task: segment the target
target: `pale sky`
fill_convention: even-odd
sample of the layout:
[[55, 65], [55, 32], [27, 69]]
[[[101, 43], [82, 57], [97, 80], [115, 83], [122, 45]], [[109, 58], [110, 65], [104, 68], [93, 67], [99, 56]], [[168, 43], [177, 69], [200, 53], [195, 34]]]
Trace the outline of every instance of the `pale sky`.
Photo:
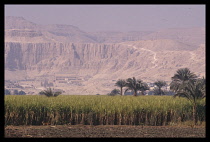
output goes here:
[[5, 16], [17, 16], [22, 17], [32, 22], [43, 25], [50, 24], [61, 24], [72, 25], [77, 27], [82, 30], [87, 32], [106, 31], [120, 31], [124, 32], [131, 31], [151, 31], [164, 29], [169, 28], [175, 28], [198, 27], [205, 27], [205, 5], [5, 5]]

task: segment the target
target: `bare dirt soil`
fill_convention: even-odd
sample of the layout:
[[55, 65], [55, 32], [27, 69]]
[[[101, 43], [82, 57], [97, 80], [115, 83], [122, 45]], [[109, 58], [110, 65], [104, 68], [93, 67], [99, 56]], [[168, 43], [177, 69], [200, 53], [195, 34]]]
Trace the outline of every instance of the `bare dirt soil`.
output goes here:
[[13, 138], [17, 137], [32, 138], [53, 138], [51, 137], [58, 138], [85, 138], [83, 137], [90, 138], [144, 138], [142, 137], [149, 138], [159, 138], [157, 137], [163, 138], [167, 137], [168, 138], [173, 137], [184, 138], [188, 137], [205, 138], [206, 136], [205, 132], [205, 127], [203, 126], [197, 126], [193, 128], [191, 127], [185, 126], [181, 127], [175, 126], [142, 126], [110, 125], [101, 125], [97, 126], [81, 125], [63, 125], [51, 126], [47, 125], [49, 126], [5, 126], [5, 138]]

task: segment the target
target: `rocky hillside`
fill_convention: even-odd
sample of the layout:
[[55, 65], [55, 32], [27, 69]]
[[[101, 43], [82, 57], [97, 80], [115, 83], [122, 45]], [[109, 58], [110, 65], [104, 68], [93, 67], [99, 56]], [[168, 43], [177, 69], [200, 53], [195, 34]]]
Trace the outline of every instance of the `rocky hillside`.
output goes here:
[[87, 43], [89, 42], [94, 43], [94, 37], [93, 37], [85, 32], [74, 26], [68, 25], [38, 25], [34, 23], [28, 21], [21, 17], [12, 17], [10, 16], [5, 18], [5, 39], [6, 41], [23, 42], [70, 42]]
[[151, 39], [149, 40], [165, 39], [169, 39], [177, 41], [190, 45], [195, 46], [199, 46], [201, 44], [205, 44], [205, 28], [172, 28], [170, 29], [166, 29], [155, 32], [145, 35], [142, 39], [146, 40]]
[[[178, 29], [178, 33], [187, 39], [187, 41], [179, 40], [172, 35], [176, 33], [173, 29], [171, 33], [158, 35], [160, 38], [153, 39], [154, 33], [146, 32], [148, 33], [133, 32], [132, 36], [136, 37], [136, 41], [122, 40], [122, 33], [113, 33], [117, 40], [110, 41], [111, 39], [105, 36], [110, 34], [86, 33], [73, 26], [63, 25], [54, 25], [42, 26], [29, 22], [22, 18], [16, 18], [17, 24], [13, 23], [15, 18], [9, 17], [9, 20], [6, 19], [5, 30], [5, 80], [25, 80], [29, 78], [38, 81], [43, 79], [47, 79], [52, 81], [55, 87], [65, 90], [67, 94], [106, 94], [112, 90], [117, 79], [124, 79], [134, 76], [148, 82], [153, 82], [159, 79], [169, 81], [178, 68], [187, 67], [200, 76], [205, 76], [205, 45], [204, 41], [201, 37], [205, 35], [204, 31], [196, 32], [191, 36], [184, 36], [188, 33], [183, 34]], [[62, 75], [66, 76], [64, 80], [65, 82], [69, 76], [72, 80], [69, 82], [61, 83], [55, 79]], [[191, 44], [190, 42], [189, 38], [195, 39], [193, 38], [198, 37]], [[141, 36], [142, 40], [137, 39]], [[101, 43], [103, 40], [108, 42]], [[195, 31], [199, 31], [197, 28]]]

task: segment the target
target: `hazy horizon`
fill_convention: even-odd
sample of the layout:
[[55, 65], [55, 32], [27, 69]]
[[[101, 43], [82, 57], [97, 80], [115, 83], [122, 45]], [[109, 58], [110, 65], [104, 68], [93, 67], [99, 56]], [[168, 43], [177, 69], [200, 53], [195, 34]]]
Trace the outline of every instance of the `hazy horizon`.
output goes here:
[[134, 31], [155, 31], [163, 29], [174, 28], [182, 28], [201, 27], [205, 27], [205, 5], [5, 5], [5, 16], [15, 16], [22, 17], [27, 20], [33, 22], [37, 24], [45, 25], [50, 24], [59, 24], [72, 25], [77, 27], [82, 30], [87, 32], [110, 31], [119, 31], [123, 32]]

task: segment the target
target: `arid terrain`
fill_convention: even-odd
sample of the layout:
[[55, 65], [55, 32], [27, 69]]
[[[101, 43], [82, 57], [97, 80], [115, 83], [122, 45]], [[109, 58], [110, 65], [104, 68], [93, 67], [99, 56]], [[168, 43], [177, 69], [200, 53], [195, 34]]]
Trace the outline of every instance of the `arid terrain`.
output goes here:
[[[5, 59], [5, 89], [8, 93], [5, 107], [7, 110], [5, 114], [6, 121], [4, 134], [6, 138], [97, 138], [185, 138], [189, 137], [198, 138], [206, 138], [206, 129], [204, 125], [179, 125], [179, 122], [183, 122], [191, 120], [191, 107], [187, 101], [185, 106], [184, 101], [176, 102], [167, 96], [161, 96], [160, 100], [151, 98], [152, 101], [146, 100], [147, 94], [143, 97], [146, 99], [141, 102], [131, 96], [115, 96], [116, 100], [110, 96], [104, 96], [112, 90], [118, 87], [114, 85], [118, 79], [125, 79], [133, 77], [151, 85], [150, 90], [154, 89], [154, 82], [160, 80], [166, 81], [167, 84], [164, 89], [169, 90], [169, 85], [172, 77], [179, 68], [188, 68], [200, 78], [205, 76], [205, 70], [206, 66], [205, 61], [205, 35], [205, 27], [161, 29], [157, 31], [131, 31], [129, 32], [111, 31], [86, 32], [72, 25], [55, 24], [51, 25], [42, 25], [31, 22], [21, 17], [5, 16], [5, 45], [4, 49]], [[46, 97], [37, 94], [50, 87], [63, 93], [55, 99]], [[205, 106], [202, 105], [199, 117], [199, 121], [204, 122], [205, 118], [204, 110]], [[14, 95], [16, 91], [23, 91], [28, 95]], [[93, 95], [93, 99], [85, 98], [89, 95]], [[149, 109], [144, 109], [142, 104]], [[94, 104], [92, 100], [98, 100]], [[165, 97], [169, 98], [167, 103]], [[103, 98], [107, 97], [108, 102]], [[144, 126], [144, 123], [149, 125]], [[81, 99], [78, 97], [85, 97]], [[16, 98], [19, 97], [20, 101]]]
[[206, 136], [205, 131], [205, 127], [201, 126], [197, 126], [194, 128], [187, 126], [180, 127], [178, 126], [142, 126], [128, 126], [106, 125], [102, 126], [78, 125], [59, 125], [57, 126], [6, 126], [5, 129], [5, 137], [8, 138], [53, 138], [51, 137], [60, 138], [85, 138], [83, 137], [90, 138], [192, 138], [190, 137], [197, 138], [205, 138]]
[[25, 91], [29, 94], [36, 94], [47, 87], [64, 90], [64, 94], [72, 95], [75, 94], [91, 95], [100, 94], [104, 95], [110, 92], [114, 87], [116, 80], [121, 79], [126, 79], [130, 77], [135, 77], [143, 80], [146, 82], [153, 82], [159, 80], [164, 80], [170, 82], [171, 78], [178, 69], [186, 67], [196, 74], [200, 77], [205, 76], [205, 28], [189, 28], [167, 29], [156, 31], [116, 32], [94, 32], [96, 33], [85, 32], [74, 26], [68, 25], [39, 25], [26, 20], [21, 17], [5, 17], [5, 80], [16, 82], [16, 89]]

